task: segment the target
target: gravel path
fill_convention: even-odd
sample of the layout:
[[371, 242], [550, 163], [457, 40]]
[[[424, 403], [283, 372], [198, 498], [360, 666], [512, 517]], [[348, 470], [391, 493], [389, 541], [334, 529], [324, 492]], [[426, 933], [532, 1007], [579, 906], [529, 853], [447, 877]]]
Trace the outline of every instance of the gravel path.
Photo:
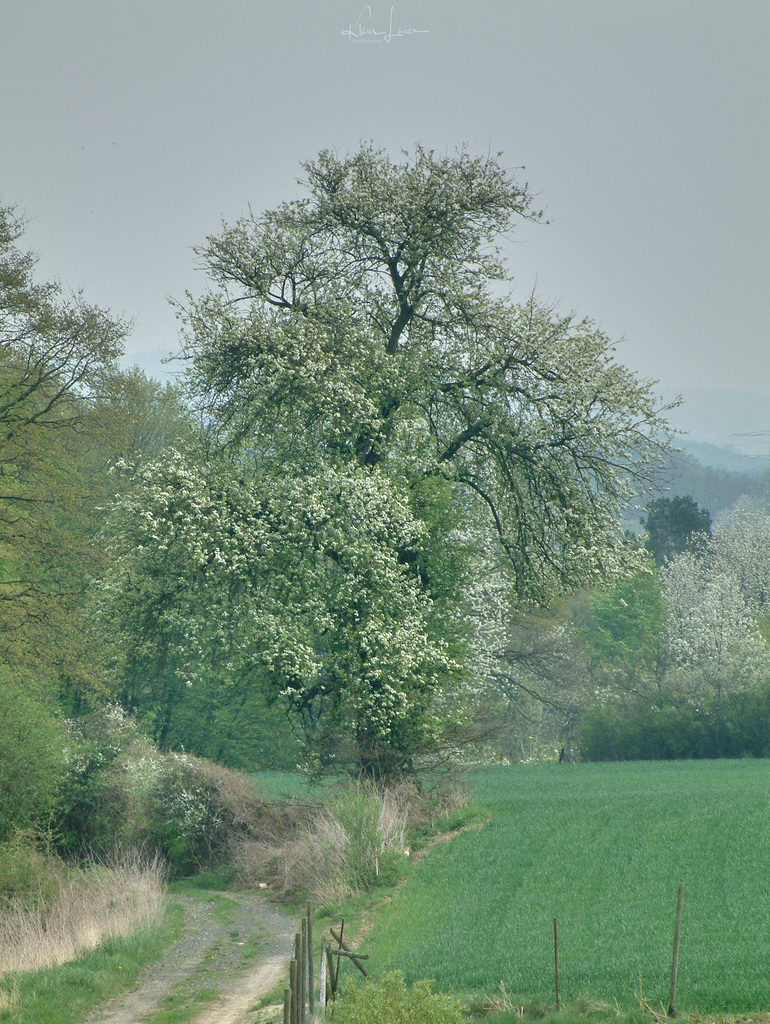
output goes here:
[[[194, 1019], [196, 1024], [249, 1024], [255, 1017], [250, 1012], [263, 996], [274, 988], [287, 973], [287, 965], [292, 955], [296, 924], [257, 898], [244, 894], [236, 895], [224, 894], [239, 904], [232, 922], [223, 924], [214, 917], [212, 904], [194, 898], [179, 896], [172, 897], [184, 906], [185, 922], [183, 935], [162, 961], [150, 966], [140, 976], [138, 990], [128, 993], [90, 1017], [82, 1024], [139, 1024], [160, 1008], [160, 1004], [174, 986], [188, 978], [203, 966], [213, 967], [208, 961], [213, 955], [217, 986], [222, 990], [221, 998], [206, 1006]], [[264, 951], [258, 961], [250, 963], [245, 969], [241, 960], [241, 944], [232, 940], [232, 932], [238, 932], [241, 942], [256, 932], [264, 936]]]

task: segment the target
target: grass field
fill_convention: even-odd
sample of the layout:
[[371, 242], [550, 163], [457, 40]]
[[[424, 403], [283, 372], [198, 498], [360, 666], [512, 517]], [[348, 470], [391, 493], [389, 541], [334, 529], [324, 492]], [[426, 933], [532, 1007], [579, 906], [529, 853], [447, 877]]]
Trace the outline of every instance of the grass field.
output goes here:
[[309, 784], [306, 777], [296, 772], [273, 770], [261, 770], [248, 774], [257, 784], [260, 793], [266, 800], [281, 801], [292, 801], [314, 803], [323, 799], [326, 793], [337, 785], [337, 779], [324, 779], [314, 785]]
[[638, 1002], [640, 990], [651, 1005], [667, 1004], [678, 885], [686, 884], [676, 1006], [688, 1011], [746, 1013], [770, 1007], [770, 761], [722, 761], [509, 767], [477, 774], [476, 796], [493, 818], [483, 829], [463, 832], [416, 864], [362, 949], [370, 954], [378, 974], [390, 968], [403, 970], [408, 980], [430, 976], [441, 989], [495, 995], [502, 983], [509, 994], [523, 1003], [553, 1003], [553, 918], [558, 918], [561, 999], [567, 1003], [581, 996], [629, 1007]]

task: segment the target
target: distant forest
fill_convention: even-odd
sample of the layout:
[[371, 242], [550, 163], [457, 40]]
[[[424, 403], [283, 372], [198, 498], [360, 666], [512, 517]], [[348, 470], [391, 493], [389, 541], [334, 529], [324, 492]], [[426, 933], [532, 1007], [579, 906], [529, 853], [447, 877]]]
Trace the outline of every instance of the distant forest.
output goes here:
[[658, 482], [669, 496], [691, 496], [701, 508], [707, 509], [715, 522], [721, 514], [745, 497], [770, 511], [770, 469], [758, 473], [738, 472], [704, 465], [687, 452], [671, 457]]

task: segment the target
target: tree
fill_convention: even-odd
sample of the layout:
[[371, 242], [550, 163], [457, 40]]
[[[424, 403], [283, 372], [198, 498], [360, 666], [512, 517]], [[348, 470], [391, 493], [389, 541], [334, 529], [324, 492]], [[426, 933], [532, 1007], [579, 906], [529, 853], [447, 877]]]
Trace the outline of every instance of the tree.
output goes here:
[[645, 510], [647, 514], [641, 521], [647, 532], [645, 545], [655, 559], [656, 565], [661, 566], [685, 550], [697, 537], [708, 537], [711, 533], [711, 518], [708, 510], [699, 508], [697, 503], [689, 496], [676, 496], [672, 498], [659, 498], [649, 503]]
[[64, 772], [66, 737], [65, 730], [28, 679], [18, 679], [3, 668], [0, 672], [3, 712], [0, 716], [0, 845], [8, 840], [15, 830], [45, 825], [54, 808]]
[[688, 696], [698, 699], [706, 694], [753, 690], [766, 679], [770, 670], [770, 648], [762, 636], [758, 623], [767, 606], [767, 582], [770, 577], [770, 534], [766, 513], [751, 514], [746, 507], [738, 506], [701, 549], [683, 552], [662, 570], [662, 591], [667, 610], [665, 632], [665, 641], [673, 661], [674, 674]]
[[[187, 456], [148, 469], [135, 505], [125, 504], [116, 513], [119, 571], [105, 606], [118, 636], [147, 661], [126, 670], [147, 676], [159, 662], [180, 687], [203, 671], [240, 686], [246, 679], [283, 699], [321, 758], [346, 752], [360, 771], [375, 775], [406, 769], [465, 715], [478, 623], [467, 612], [471, 585], [493, 564], [502, 575], [504, 602], [545, 600], [561, 588], [615, 579], [634, 561], [618, 522], [617, 509], [630, 497], [631, 485], [649, 479], [670, 438], [649, 387], [613, 360], [610, 342], [588, 322], [557, 315], [532, 299], [520, 307], [499, 296], [506, 274], [498, 243], [517, 217], [536, 218], [530, 193], [493, 158], [441, 157], [419, 147], [399, 165], [368, 145], [347, 159], [325, 152], [305, 166], [307, 197], [228, 227], [198, 252], [212, 279], [213, 290], [183, 306], [189, 393], [209, 427], [204, 464]], [[143, 630], [165, 624], [142, 643]]]
[[10, 208], [0, 208], [0, 660], [15, 669], [59, 684], [62, 678], [83, 674], [95, 683], [84, 647], [82, 623], [74, 625], [75, 609], [81, 604], [89, 573], [94, 569], [96, 555], [86, 542], [96, 532], [96, 494], [91, 494], [95, 476], [90, 471], [95, 394], [106, 373], [113, 372], [127, 327], [98, 308], [87, 304], [80, 296], [64, 297], [59, 284], [34, 281], [35, 258], [18, 247], [23, 227]]
[[614, 689], [625, 693], [642, 693], [658, 687], [661, 682], [665, 666], [662, 638], [665, 610], [657, 572], [650, 565], [640, 572], [607, 591], [602, 591], [591, 595], [579, 628], [583, 646], [588, 656], [592, 670], [610, 677]]
[[729, 575], [735, 580], [747, 605], [755, 616], [766, 615], [770, 607], [770, 515], [763, 504], [744, 499], [739, 501], [721, 517], [718, 528], [708, 546], [710, 555], [715, 571]]
[[[83, 405], [88, 402], [93, 386], [121, 353], [126, 327], [97, 307], [87, 305], [80, 295], [65, 301], [57, 283], [36, 283], [33, 278], [35, 260], [32, 254], [20, 251], [16, 245], [24, 227], [9, 207], [0, 207], [0, 438], [2, 445], [0, 463], [4, 476], [18, 463], [41, 429], [51, 434], [77, 423]], [[3, 495], [4, 508], [13, 503], [13, 495]]]

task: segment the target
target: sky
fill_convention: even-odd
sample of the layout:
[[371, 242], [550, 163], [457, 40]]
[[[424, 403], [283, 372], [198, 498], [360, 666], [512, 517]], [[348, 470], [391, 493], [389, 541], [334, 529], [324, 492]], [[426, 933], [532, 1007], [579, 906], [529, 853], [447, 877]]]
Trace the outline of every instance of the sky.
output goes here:
[[617, 343], [617, 358], [662, 390], [723, 389], [758, 394], [770, 419], [770, 5], [761, 0], [412, 0], [364, 5], [354, 0], [0, 0], [0, 200], [28, 218], [23, 244], [40, 254], [39, 273], [134, 322], [127, 355], [154, 374], [162, 373], [161, 358], [178, 351], [178, 323], [169, 301], [206, 288], [192, 248], [250, 209], [259, 212], [300, 196], [301, 163], [327, 147], [345, 155], [369, 139], [395, 158], [418, 143], [444, 154], [465, 146], [472, 154], [494, 153], [535, 192], [549, 224], [522, 223], [505, 245], [517, 300], [535, 291], [541, 299], [593, 321]]

